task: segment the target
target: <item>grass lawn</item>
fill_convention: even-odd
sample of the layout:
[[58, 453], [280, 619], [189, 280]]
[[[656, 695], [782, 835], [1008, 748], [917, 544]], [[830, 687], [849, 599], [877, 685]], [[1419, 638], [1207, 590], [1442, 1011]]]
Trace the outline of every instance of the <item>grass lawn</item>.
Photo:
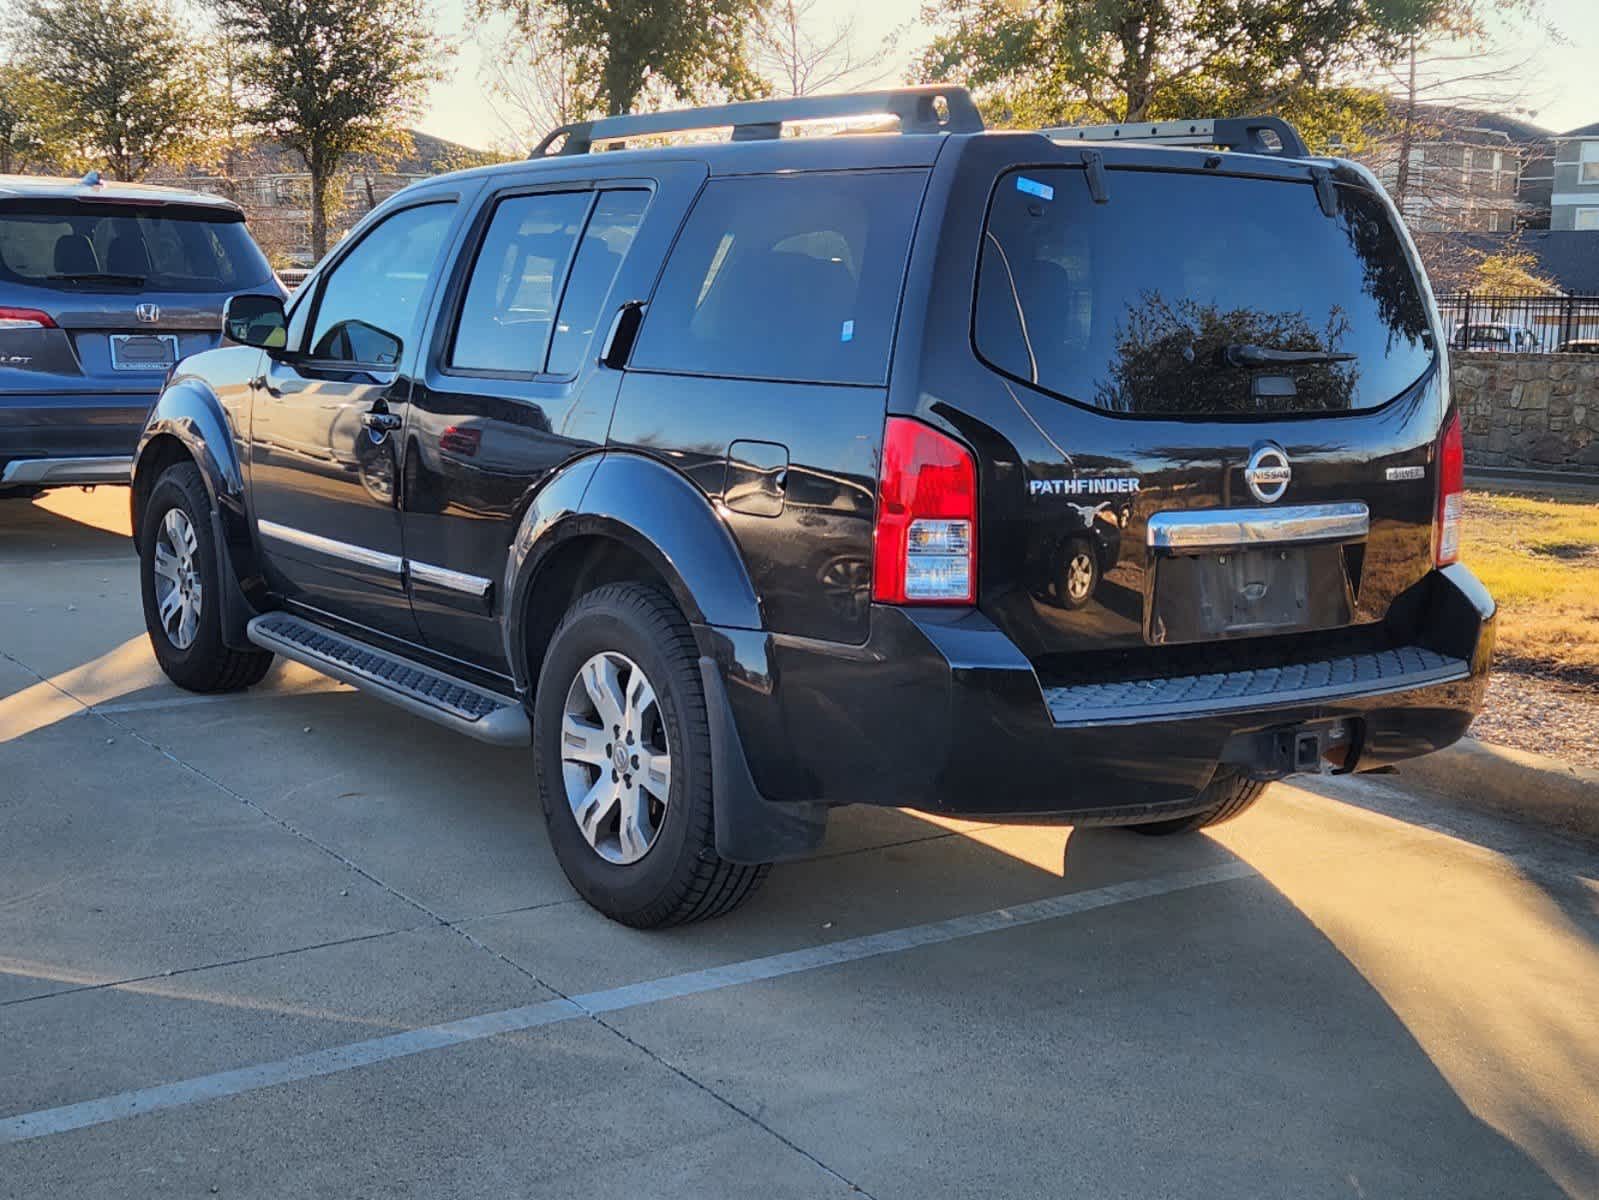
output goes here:
[[1462, 560], [1479, 576], [1500, 605], [1497, 653], [1505, 664], [1599, 680], [1599, 501], [1552, 493], [1491, 493], [1472, 491], [1466, 494]]

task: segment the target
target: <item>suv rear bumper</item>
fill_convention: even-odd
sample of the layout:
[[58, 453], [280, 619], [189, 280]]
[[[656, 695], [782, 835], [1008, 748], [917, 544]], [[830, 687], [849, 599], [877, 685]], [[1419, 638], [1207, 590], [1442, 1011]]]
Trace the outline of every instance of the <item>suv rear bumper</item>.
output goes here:
[[135, 448], [157, 394], [153, 393], [0, 393], [0, 484], [47, 486], [128, 482]]
[[1457, 564], [1428, 576], [1418, 644], [1285, 667], [1159, 680], [1045, 688], [1014, 643], [980, 614], [874, 608], [868, 642], [857, 647], [744, 631], [700, 628], [702, 648], [719, 666], [755, 785], [769, 801], [876, 804], [983, 817], [1059, 815], [1085, 820], [1128, 820], [1165, 815], [1191, 803], [1223, 760], [1261, 778], [1285, 774], [1293, 767], [1277, 750], [1286, 734], [1341, 725], [1353, 738], [1346, 769], [1366, 770], [1440, 749], [1462, 737], [1481, 705], [1494, 633], [1494, 603], [1471, 573]]

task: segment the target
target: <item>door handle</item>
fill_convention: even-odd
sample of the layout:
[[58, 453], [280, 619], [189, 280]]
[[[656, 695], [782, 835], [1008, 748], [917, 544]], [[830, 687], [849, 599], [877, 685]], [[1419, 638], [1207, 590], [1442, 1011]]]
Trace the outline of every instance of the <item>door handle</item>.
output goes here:
[[401, 416], [387, 411], [376, 410], [363, 413], [361, 417], [361, 425], [371, 432], [384, 434], [398, 430], [403, 422]]

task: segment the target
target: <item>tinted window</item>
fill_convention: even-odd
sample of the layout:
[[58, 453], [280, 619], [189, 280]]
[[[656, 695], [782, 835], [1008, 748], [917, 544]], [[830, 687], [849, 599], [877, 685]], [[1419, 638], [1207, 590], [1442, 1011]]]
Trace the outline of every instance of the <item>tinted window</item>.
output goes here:
[[510, 197], [498, 203], [475, 263], [458, 323], [449, 365], [459, 368], [534, 373], [541, 370], [569, 260], [593, 197], [588, 191]]
[[[1095, 203], [1082, 170], [1054, 168], [1002, 175], [991, 208], [981, 261], [975, 331], [978, 350], [989, 363], [1066, 398], [1134, 415], [1356, 410], [1385, 403], [1414, 383], [1432, 362], [1428, 312], [1394, 227], [1379, 199], [1360, 189], [1337, 185], [1337, 216], [1325, 216], [1310, 183], [1264, 181], [1214, 175], [1108, 171], [1108, 203]], [[1250, 366], [1244, 346], [1322, 354], [1326, 359], [1292, 365]]]
[[270, 268], [238, 217], [201, 210], [138, 209], [127, 205], [27, 202], [0, 207], [0, 278], [45, 286], [107, 288], [146, 291], [224, 292], [256, 287], [272, 279]]
[[403, 344], [411, 337], [431, 276], [453, 219], [453, 204], [427, 204], [399, 211], [375, 227], [331, 269], [319, 297], [310, 352], [316, 358], [387, 365], [397, 364]]
[[739, 377], [868, 384], [884, 383], [910, 237], [926, 177], [921, 172], [811, 174], [714, 180], [706, 186], [671, 256], [645, 322], [632, 361], [640, 368]]
[[585, 231], [561, 302], [546, 369], [551, 375], [575, 376], [600, 320], [602, 307], [639, 224], [650, 194], [644, 190], [627, 190], [601, 194]]

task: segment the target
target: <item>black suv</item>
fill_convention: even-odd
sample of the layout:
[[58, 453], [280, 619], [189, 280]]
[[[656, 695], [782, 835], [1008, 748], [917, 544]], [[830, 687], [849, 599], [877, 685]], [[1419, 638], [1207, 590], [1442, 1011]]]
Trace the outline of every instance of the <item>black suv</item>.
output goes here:
[[93, 171], [81, 180], [0, 175], [0, 494], [30, 493], [49, 486], [128, 482], [134, 448], [167, 372], [180, 357], [218, 346], [223, 303], [229, 296], [249, 292], [284, 295], [265, 257], [247, 232], [241, 208], [220, 197], [151, 185], [102, 182]]
[[[156, 405], [138, 453], [132, 503], [148, 623], [158, 660], [180, 686], [205, 691], [249, 686], [281, 653], [481, 740], [530, 745], [552, 843], [575, 888], [606, 915], [643, 927], [727, 912], [779, 861], [815, 848], [831, 806], [864, 802], [991, 818], [1057, 816], [1181, 833], [1237, 815], [1272, 780], [1294, 772], [1369, 769], [1451, 744], [1479, 708], [1493, 639], [1494, 603], [1457, 558], [1463, 456], [1440, 323], [1405, 228], [1372, 175], [1349, 162], [1308, 157], [1293, 130], [1271, 118], [1135, 128], [987, 132], [963, 90], [939, 87], [612, 119], [560, 129], [528, 160], [414, 184], [373, 211], [284, 306], [274, 298], [240, 297], [224, 317], [230, 345], [183, 361]], [[888, 112], [900, 134], [781, 137], [783, 122]], [[730, 125], [732, 141], [590, 154], [608, 141]]]

